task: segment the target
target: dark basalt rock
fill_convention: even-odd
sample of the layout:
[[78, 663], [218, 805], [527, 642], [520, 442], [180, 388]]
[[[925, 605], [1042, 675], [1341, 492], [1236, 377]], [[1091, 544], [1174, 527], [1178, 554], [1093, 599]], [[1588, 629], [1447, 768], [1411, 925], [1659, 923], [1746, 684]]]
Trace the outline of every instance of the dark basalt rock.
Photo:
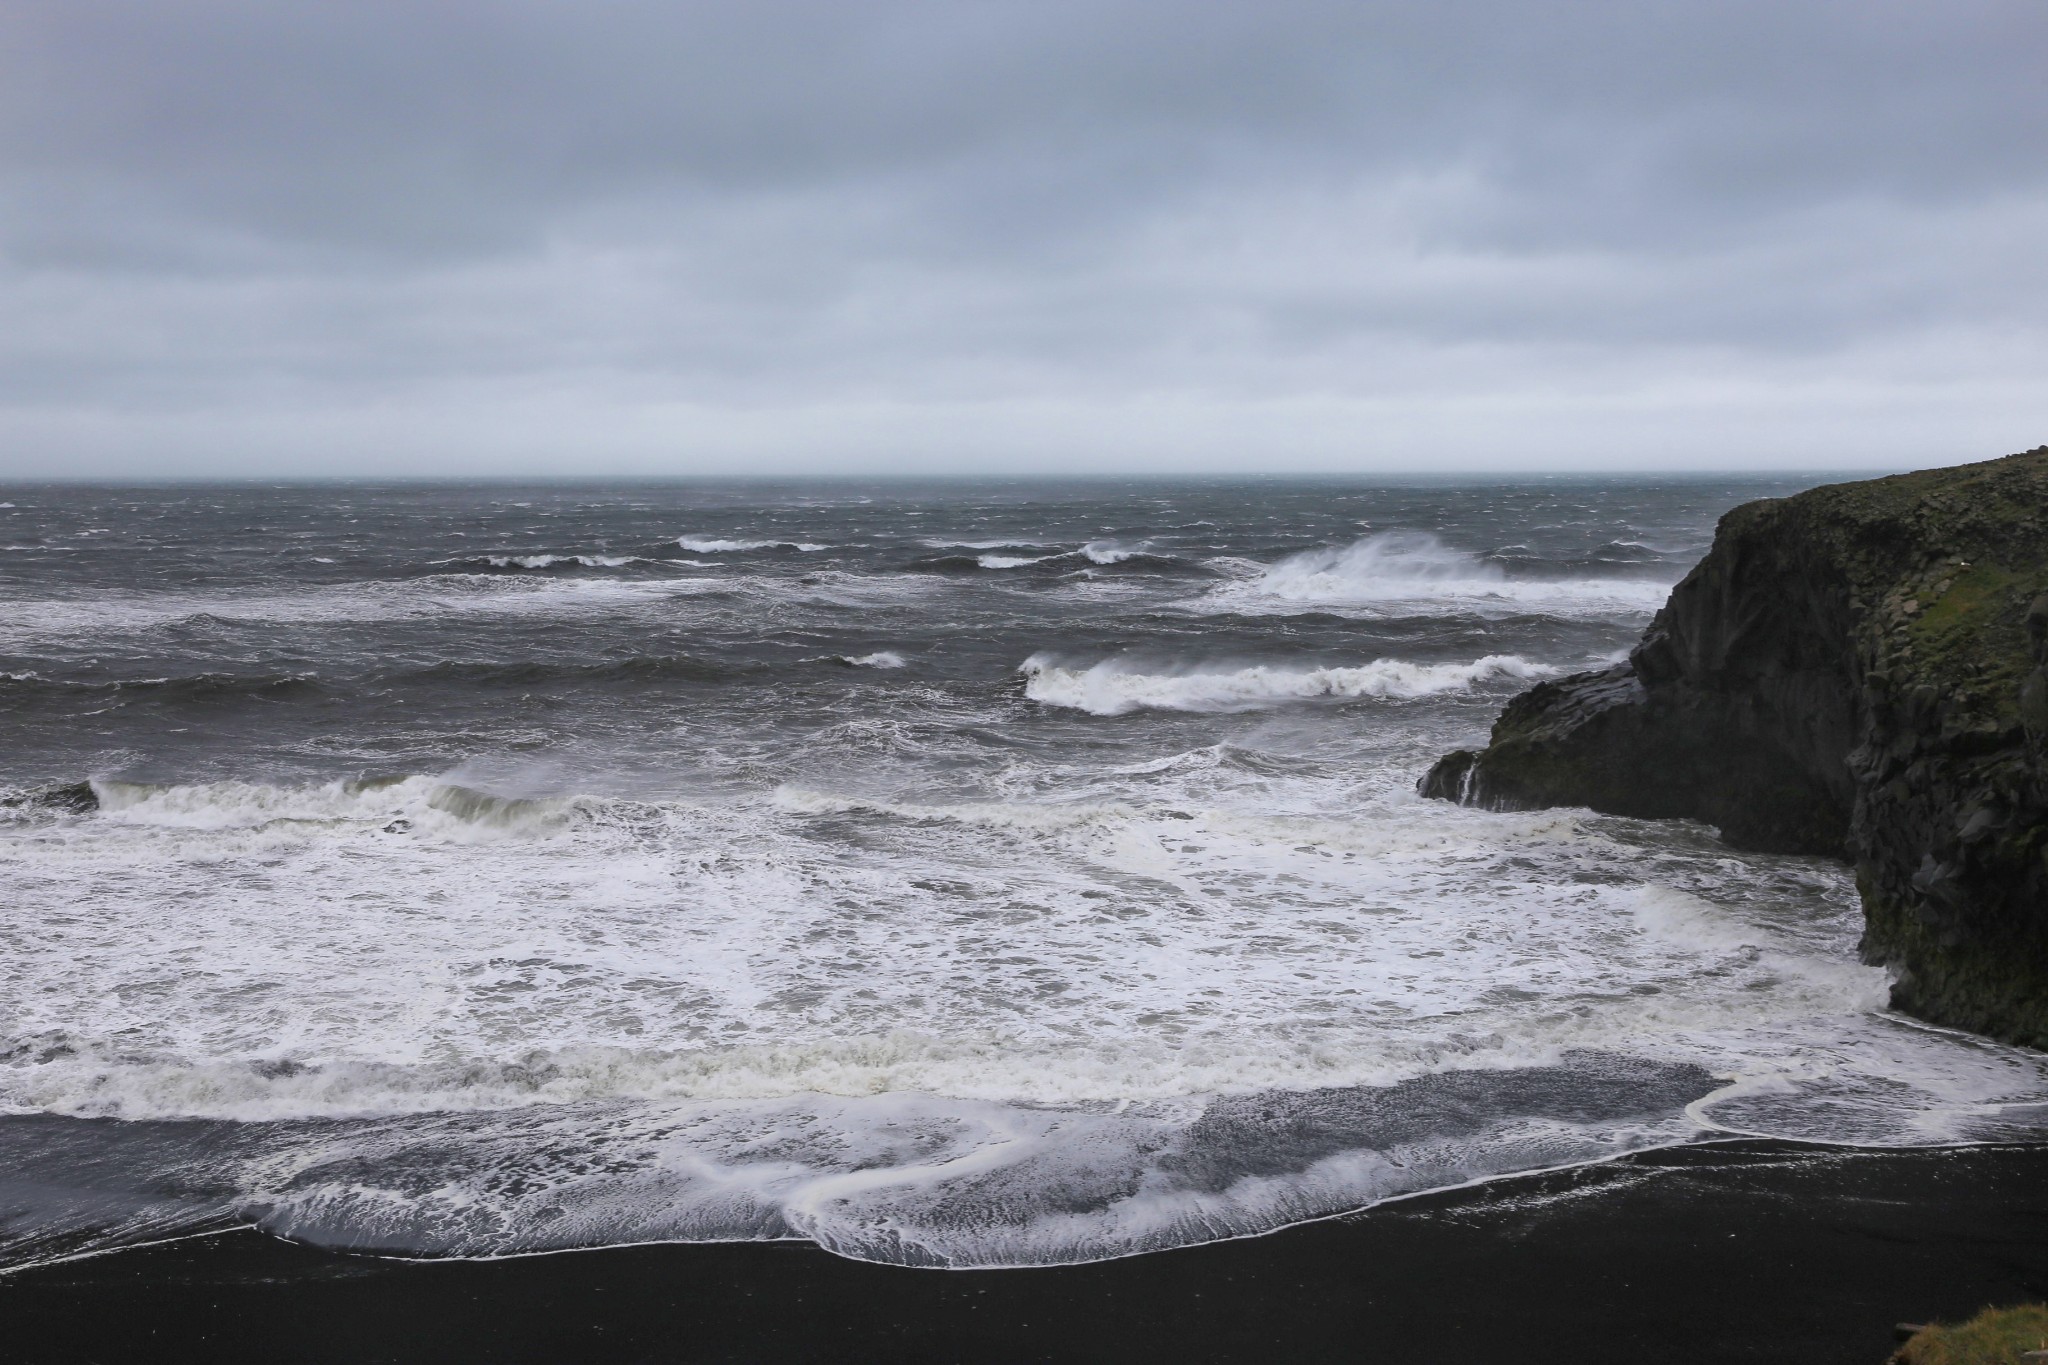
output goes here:
[[1930, 1020], [2048, 1048], [2048, 446], [1993, 462], [1828, 487], [1738, 507], [1722, 518], [1712, 550], [1675, 590], [1625, 664], [1540, 685], [1508, 704], [1483, 751], [1446, 755], [1420, 783], [1423, 794], [1500, 809], [1579, 804], [1616, 815], [1708, 821], [1738, 848], [1839, 856], [1854, 864], [1867, 918], [1863, 954], [1896, 970], [1893, 1005]]

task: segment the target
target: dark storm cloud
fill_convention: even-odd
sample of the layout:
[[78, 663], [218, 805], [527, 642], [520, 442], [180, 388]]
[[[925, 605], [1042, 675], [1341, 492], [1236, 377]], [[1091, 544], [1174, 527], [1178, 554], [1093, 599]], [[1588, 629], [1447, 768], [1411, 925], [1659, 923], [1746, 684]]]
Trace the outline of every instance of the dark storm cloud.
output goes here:
[[766, 458], [788, 467], [1088, 464], [1344, 463], [1629, 458], [1649, 432], [1695, 432], [1661, 448], [1688, 459], [1778, 429], [1750, 461], [1953, 458], [2038, 440], [2047, 277], [2034, 244], [2048, 225], [2048, 13], [2035, 4], [1611, 4], [723, 3], [129, 3], [17, 0], [0, 19], [0, 253], [0, 473], [68, 457], [111, 468], [346, 469], [368, 447], [451, 469], [536, 468], [573, 442], [618, 468], [684, 469]]

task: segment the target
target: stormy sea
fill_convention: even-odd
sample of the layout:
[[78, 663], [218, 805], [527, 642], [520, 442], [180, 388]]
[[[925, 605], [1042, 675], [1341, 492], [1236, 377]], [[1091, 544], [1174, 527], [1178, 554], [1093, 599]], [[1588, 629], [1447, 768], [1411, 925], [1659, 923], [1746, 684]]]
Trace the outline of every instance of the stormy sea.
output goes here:
[[1860, 907], [1845, 865], [1729, 850], [1709, 828], [1560, 810], [1500, 813], [1420, 799], [1414, 783], [1440, 753], [1481, 740], [1503, 702], [1536, 682], [1620, 657], [1735, 504], [1809, 483], [1728, 477], [1674, 481], [809, 484], [9, 486], [0, 504], [0, 1268], [247, 1226], [310, 1246], [459, 1259], [658, 1242], [808, 1241], [856, 1261], [951, 1269], [1079, 1264], [1260, 1233], [1401, 1197], [1734, 1138], [1871, 1149], [1953, 1148], [2048, 1138], [2048, 1058], [1889, 1013], [1886, 972], [1859, 961]]

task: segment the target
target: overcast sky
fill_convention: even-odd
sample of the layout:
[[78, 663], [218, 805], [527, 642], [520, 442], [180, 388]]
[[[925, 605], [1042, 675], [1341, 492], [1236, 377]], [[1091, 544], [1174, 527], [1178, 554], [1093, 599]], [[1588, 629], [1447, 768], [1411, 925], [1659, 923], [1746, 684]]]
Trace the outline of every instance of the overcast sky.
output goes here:
[[1985, 458], [2048, 441], [2048, 7], [2039, 0], [1481, 2], [1067, 0], [8, 0], [0, 9], [0, 475], [1171, 472], [1900, 467]]

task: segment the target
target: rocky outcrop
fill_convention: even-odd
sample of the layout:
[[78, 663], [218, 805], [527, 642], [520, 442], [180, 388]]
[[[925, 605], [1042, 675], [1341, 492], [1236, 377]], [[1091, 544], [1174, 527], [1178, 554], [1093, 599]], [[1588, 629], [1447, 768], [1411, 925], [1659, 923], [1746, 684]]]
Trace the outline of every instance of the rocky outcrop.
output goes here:
[[2048, 1048], [2048, 446], [1992, 462], [1828, 487], [1735, 508], [1722, 519], [1711, 551], [1678, 586], [1625, 664], [1540, 685], [1506, 707], [1485, 750], [1448, 754], [1421, 782], [1423, 794], [1503, 809], [1579, 804], [1616, 815], [1708, 821], [1738, 848], [1841, 856], [1853, 862], [1866, 913], [1865, 958], [1895, 969], [1894, 1004], [1925, 1019]]

